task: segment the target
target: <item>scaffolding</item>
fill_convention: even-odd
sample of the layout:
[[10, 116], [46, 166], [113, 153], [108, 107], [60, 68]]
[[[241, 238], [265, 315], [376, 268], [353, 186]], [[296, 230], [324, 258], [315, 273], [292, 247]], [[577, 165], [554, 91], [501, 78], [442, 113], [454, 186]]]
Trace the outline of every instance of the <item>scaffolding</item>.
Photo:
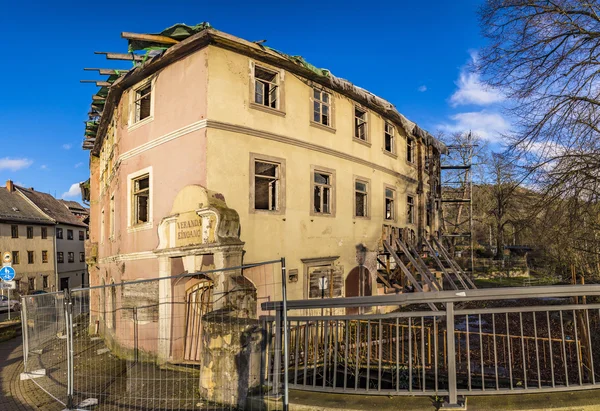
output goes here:
[[441, 201], [442, 205], [441, 214], [441, 228], [443, 243], [451, 256], [459, 261], [469, 261], [463, 264], [463, 269], [469, 270], [472, 278], [474, 271], [473, 218], [473, 192], [472, 171], [475, 143], [470, 132], [460, 144], [447, 145], [448, 151], [442, 160], [441, 171]]

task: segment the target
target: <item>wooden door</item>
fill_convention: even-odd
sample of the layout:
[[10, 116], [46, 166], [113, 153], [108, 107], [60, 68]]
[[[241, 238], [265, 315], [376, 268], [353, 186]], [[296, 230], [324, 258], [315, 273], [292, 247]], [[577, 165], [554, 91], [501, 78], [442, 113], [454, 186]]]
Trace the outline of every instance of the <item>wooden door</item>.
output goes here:
[[184, 361], [200, 362], [202, 351], [202, 329], [203, 331], [202, 319], [204, 315], [212, 310], [212, 293], [213, 287], [211, 281], [202, 281], [189, 288], [186, 292], [186, 327], [184, 357]]

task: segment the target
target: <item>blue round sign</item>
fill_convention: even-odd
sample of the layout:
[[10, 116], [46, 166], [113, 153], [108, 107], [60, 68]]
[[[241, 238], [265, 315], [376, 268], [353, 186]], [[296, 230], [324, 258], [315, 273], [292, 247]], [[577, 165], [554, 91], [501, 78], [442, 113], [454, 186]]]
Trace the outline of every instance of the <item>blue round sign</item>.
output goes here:
[[11, 281], [14, 279], [15, 275], [15, 271], [12, 267], [8, 266], [3, 266], [5, 267], [0, 268], [0, 279], [4, 280], [5, 281]]

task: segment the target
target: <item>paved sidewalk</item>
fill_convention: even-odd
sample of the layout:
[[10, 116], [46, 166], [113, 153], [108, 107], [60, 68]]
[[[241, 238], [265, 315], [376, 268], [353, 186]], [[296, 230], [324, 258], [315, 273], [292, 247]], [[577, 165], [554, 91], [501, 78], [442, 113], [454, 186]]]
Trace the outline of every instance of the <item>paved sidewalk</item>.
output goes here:
[[5, 411], [28, 411], [33, 410], [58, 411], [65, 408], [41, 390], [31, 381], [20, 381], [20, 374], [23, 370], [23, 363], [21, 339], [18, 335], [17, 337], [4, 342], [0, 342], [0, 410]]

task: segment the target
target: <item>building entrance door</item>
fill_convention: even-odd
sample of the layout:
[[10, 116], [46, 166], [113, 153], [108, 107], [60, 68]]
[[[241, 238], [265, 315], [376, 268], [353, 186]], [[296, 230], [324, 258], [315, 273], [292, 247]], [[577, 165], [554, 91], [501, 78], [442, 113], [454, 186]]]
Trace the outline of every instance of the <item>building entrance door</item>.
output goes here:
[[69, 277], [65, 277], [60, 279], [60, 291], [64, 290], [69, 288]]
[[203, 330], [202, 319], [204, 315], [212, 310], [212, 303], [213, 285], [211, 280], [200, 280], [186, 290], [186, 332], [185, 339], [184, 360], [187, 361], [197, 362], [201, 361], [202, 347], [202, 334]]

